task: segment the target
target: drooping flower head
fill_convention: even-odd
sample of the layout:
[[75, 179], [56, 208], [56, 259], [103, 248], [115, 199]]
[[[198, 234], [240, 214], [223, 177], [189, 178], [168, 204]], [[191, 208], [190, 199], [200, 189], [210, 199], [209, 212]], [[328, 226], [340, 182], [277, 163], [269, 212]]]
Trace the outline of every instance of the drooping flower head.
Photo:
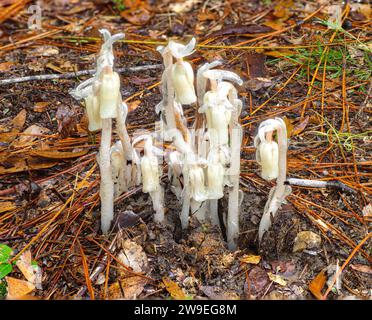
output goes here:
[[101, 129], [101, 119], [113, 118], [116, 117], [117, 104], [121, 103], [120, 86], [120, 82], [119, 75], [113, 71], [114, 58], [113, 51], [113, 43], [125, 36], [121, 33], [112, 36], [108, 30], [104, 29], [99, 31], [104, 36], [104, 42], [101, 48], [97, 61], [96, 71], [93, 77], [88, 79], [77, 86], [74, 90], [70, 91], [70, 93], [76, 100], [84, 99], [87, 111], [88, 120], [89, 124], [88, 129], [91, 131], [95, 131]]
[[225, 168], [220, 158], [220, 152], [215, 148], [209, 152], [207, 161], [208, 163], [207, 169], [208, 189], [208, 199], [219, 199], [223, 197]]
[[196, 41], [193, 37], [188, 44], [184, 45], [180, 43], [170, 40], [166, 47], [158, 47], [158, 51], [164, 56], [169, 53], [177, 60], [171, 67], [172, 81], [173, 81], [176, 99], [176, 101], [182, 104], [191, 104], [196, 102], [196, 97], [194, 85], [194, 74], [193, 69], [190, 63], [182, 59], [190, 55], [194, 52]]
[[273, 135], [276, 130], [281, 130], [286, 129], [285, 124], [283, 120], [279, 118], [269, 119], [261, 123], [258, 129], [258, 133], [254, 140], [254, 145], [256, 149], [256, 161], [260, 164], [261, 168], [261, 174], [262, 178], [268, 181], [272, 180], [277, 178], [279, 174], [279, 152], [278, 143], [273, 139]]
[[228, 145], [229, 137], [228, 127], [231, 119], [231, 113], [234, 109], [234, 105], [231, 101], [230, 96], [232, 92], [236, 92], [236, 90], [232, 83], [222, 80], [224, 79], [232, 81], [242, 85], [242, 81], [239, 76], [232, 72], [223, 70], [208, 70], [203, 73], [203, 76], [211, 81], [211, 90], [204, 94], [203, 103], [198, 112], [206, 114], [207, 126], [209, 130], [210, 139], [212, 146], [221, 145]]
[[145, 142], [144, 147], [144, 154], [140, 161], [140, 163], [142, 178], [143, 192], [148, 193], [154, 192], [160, 189], [160, 180], [159, 163], [156, 155], [162, 155], [162, 151], [154, 146], [153, 145], [153, 138], [149, 135], [142, 135], [133, 140], [133, 146], [142, 140]]

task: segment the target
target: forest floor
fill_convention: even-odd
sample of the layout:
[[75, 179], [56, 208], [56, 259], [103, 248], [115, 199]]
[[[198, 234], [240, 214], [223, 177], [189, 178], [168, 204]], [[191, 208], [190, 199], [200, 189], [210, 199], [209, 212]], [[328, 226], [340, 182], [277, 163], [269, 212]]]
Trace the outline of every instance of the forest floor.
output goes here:
[[[232, 1], [169, 1], [43, 0], [41, 29], [30, 30], [27, 24], [32, 15], [27, 11], [34, 2], [27, 0], [0, 0], [0, 297], [34, 299], [315, 299], [370, 299], [372, 294], [371, 242], [372, 203], [371, 167], [372, 131], [371, 120], [371, 6], [351, 0], [341, 7], [338, 1]], [[161, 99], [159, 88], [162, 71], [162, 59], [156, 48], [170, 38], [185, 42], [193, 36], [197, 38], [197, 49], [190, 59], [195, 68], [206, 62], [222, 60], [224, 69], [236, 72], [245, 81], [238, 91], [245, 104], [240, 120], [244, 130], [241, 166], [241, 189], [244, 193], [240, 222], [239, 249], [232, 252], [227, 249], [224, 233], [191, 217], [189, 230], [181, 231], [179, 217], [181, 205], [170, 191], [164, 178], [167, 223], [163, 227], [154, 223], [151, 199], [138, 188], [121, 195], [115, 202], [115, 224], [109, 235], [102, 235], [100, 230], [99, 171], [96, 161], [100, 135], [88, 132], [84, 107], [68, 93], [88, 76], [77, 76], [78, 71], [94, 69], [96, 56], [102, 42], [98, 29], [125, 33], [125, 39], [115, 44], [115, 67], [120, 68], [144, 67], [121, 72], [121, 93], [130, 110], [127, 121], [130, 133], [152, 129], [157, 118], [154, 107]], [[260, 247], [257, 240], [258, 226], [269, 191], [274, 184], [260, 178], [253, 142], [260, 121], [278, 116], [285, 120], [289, 136], [288, 177], [341, 182], [350, 189], [292, 187], [292, 192], [276, 216]], [[56, 79], [14, 79], [56, 73]], [[184, 109], [190, 123], [193, 119], [193, 107]], [[220, 212], [226, 211], [226, 199], [220, 199]]]

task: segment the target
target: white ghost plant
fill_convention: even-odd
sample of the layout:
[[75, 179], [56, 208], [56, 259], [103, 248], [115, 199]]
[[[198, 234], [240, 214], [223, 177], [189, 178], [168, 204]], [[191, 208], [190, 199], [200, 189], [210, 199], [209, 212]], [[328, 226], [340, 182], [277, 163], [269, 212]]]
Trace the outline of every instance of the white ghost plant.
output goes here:
[[[103, 233], [107, 233], [113, 219], [113, 206], [114, 188], [113, 173], [111, 161], [111, 151], [112, 119], [117, 117], [117, 110], [122, 104], [120, 89], [120, 82], [119, 75], [113, 69], [114, 62], [113, 47], [114, 42], [124, 37], [124, 34], [116, 34], [113, 37], [107, 29], [99, 30], [104, 37], [104, 41], [97, 59], [96, 74], [91, 78], [78, 85], [76, 89], [71, 91], [72, 96], [78, 100], [83, 99], [85, 100], [89, 124], [88, 130], [95, 131], [101, 129], [101, 140], [99, 152], [99, 160], [101, 179], [100, 189], [101, 207], [101, 229]], [[118, 151], [113, 149], [113, 158], [117, 157]], [[116, 168], [114, 171], [120, 169]]]
[[[260, 222], [259, 229], [259, 240], [261, 243], [264, 233], [271, 227], [271, 219], [274, 218], [279, 208], [285, 200], [286, 196], [290, 194], [291, 190], [290, 186], [284, 184], [286, 180], [287, 168], [287, 150], [288, 146], [287, 139], [287, 131], [285, 123], [281, 118], [264, 120], [259, 126], [257, 135], [255, 138], [254, 143], [256, 150], [256, 159], [261, 167], [261, 174], [262, 178], [269, 181], [270, 180], [276, 179], [276, 185], [270, 190], [269, 197], [265, 206], [263, 215]], [[273, 135], [276, 131], [277, 141], [274, 141]]]
[[142, 135], [133, 140], [133, 146], [140, 141], [144, 140], [144, 154], [140, 160], [140, 164], [142, 180], [142, 191], [149, 194], [152, 200], [154, 211], [155, 211], [154, 220], [159, 223], [164, 223], [163, 189], [160, 183], [160, 175], [159, 164], [157, 156], [162, 156], [164, 153], [153, 145], [153, 140], [152, 136], [148, 135]]

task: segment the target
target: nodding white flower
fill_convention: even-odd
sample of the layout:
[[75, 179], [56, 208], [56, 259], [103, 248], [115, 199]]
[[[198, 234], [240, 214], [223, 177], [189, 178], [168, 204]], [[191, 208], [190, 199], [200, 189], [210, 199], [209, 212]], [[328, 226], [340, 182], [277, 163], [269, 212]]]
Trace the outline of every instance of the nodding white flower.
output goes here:
[[261, 174], [262, 178], [268, 181], [272, 180], [277, 178], [279, 173], [278, 152], [278, 144], [274, 141], [264, 141], [259, 144], [257, 156], [257, 161], [261, 166]]
[[120, 33], [113, 35], [106, 29], [100, 29], [99, 31], [102, 35], [104, 39], [104, 43], [102, 44], [100, 52], [97, 59], [97, 71], [96, 76], [100, 74], [104, 68], [108, 66], [112, 68], [114, 64], [113, 43], [125, 37], [124, 33]]
[[160, 185], [159, 180], [160, 179], [159, 174], [158, 162], [156, 157], [147, 156], [143, 156], [141, 160], [141, 168], [142, 176], [143, 188], [143, 192], [148, 193], [153, 192], [159, 189]]
[[261, 174], [262, 178], [268, 181], [278, 178], [279, 172], [279, 152], [278, 143], [272, 140], [274, 131], [285, 126], [284, 122], [278, 118], [276, 119], [270, 119], [265, 121], [260, 124], [257, 135], [254, 140], [254, 144], [256, 149], [256, 158], [257, 162], [261, 165]]
[[141, 140], [145, 140], [144, 151], [144, 155], [141, 159], [140, 163], [142, 176], [143, 192], [147, 193], [151, 193], [159, 190], [160, 186], [160, 182], [159, 165], [156, 155], [162, 155], [162, 151], [159, 149], [153, 146], [152, 137], [149, 135], [142, 135], [133, 140], [133, 146]]
[[191, 104], [197, 101], [195, 92], [194, 83], [194, 74], [193, 69], [190, 63], [182, 60], [183, 58], [193, 53], [196, 42], [195, 38], [192, 38], [190, 42], [186, 45], [173, 41], [169, 41], [168, 46], [159, 48], [158, 49], [163, 56], [167, 52], [171, 54], [177, 61], [176, 63], [171, 66], [171, 72], [177, 101], [182, 104]]
[[195, 93], [194, 82], [194, 74], [193, 69], [189, 62], [186, 62], [181, 59], [175, 63], [172, 67], [172, 78], [174, 83], [174, 87], [177, 101], [182, 104], [191, 104], [196, 102], [197, 98]]
[[84, 99], [87, 113], [88, 121], [88, 130], [93, 132], [94, 131], [100, 130], [102, 127], [102, 123], [100, 115], [99, 107], [99, 103], [98, 99], [96, 95], [91, 94]]
[[200, 202], [204, 201], [208, 199], [208, 195], [205, 186], [205, 182], [204, 171], [201, 167], [197, 165], [194, 165], [190, 168], [189, 173], [189, 178], [191, 190], [191, 197], [196, 201]]
[[100, 115], [102, 119], [115, 118], [117, 113], [117, 105], [120, 101], [120, 79], [118, 73], [114, 72], [109, 68], [105, 68], [101, 75], [99, 91]]
[[[168, 44], [168, 47], [173, 57], [177, 59], [181, 59], [192, 54], [194, 50], [196, 43], [196, 39], [192, 38], [188, 44], [184, 45], [180, 43], [171, 40]], [[163, 49], [159, 48], [158, 48], [159, 51]]]
[[215, 150], [211, 150], [208, 157], [207, 177], [208, 179], [208, 199], [219, 199], [223, 197], [224, 181], [225, 170], [219, 158], [219, 153]]
[[215, 69], [210, 69], [203, 72], [203, 76], [211, 80], [215, 80], [219, 82], [223, 80], [226, 80], [237, 83], [240, 87], [243, 83], [243, 80], [235, 73], [230, 71]]
[[212, 145], [223, 145], [228, 144], [229, 138], [229, 134], [228, 129], [231, 118], [231, 110], [233, 109], [233, 105], [231, 103], [228, 98], [228, 94], [232, 87], [232, 84], [225, 82], [220, 82], [215, 89], [212, 90], [205, 93], [204, 98], [204, 104], [199, 110], [199, 112], [205, 112], [207, 121], [207, 126], [209, 130], [210, 138]]

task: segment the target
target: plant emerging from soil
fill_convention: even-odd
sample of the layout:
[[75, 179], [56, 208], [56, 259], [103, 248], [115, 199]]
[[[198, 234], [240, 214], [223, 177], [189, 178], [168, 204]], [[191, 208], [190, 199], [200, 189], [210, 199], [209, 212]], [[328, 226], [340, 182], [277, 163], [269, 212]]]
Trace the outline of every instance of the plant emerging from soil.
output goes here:
[[[114, 58], [112, 48], [113, 42], [123, 37], [122, 34], [111, 36], [107, 30], [101, 30], [105, 40], [97, 61], [97, 70], [95, 76], [79, 85], [72, 93], [75, 98], [80, 99], [84, 98], [89, 122], [89, 131], [102, 130], [99, 158], [101, 173], [101, 228], [104, 233], [108, 233], [113, 217], [113, 202], [115, 197], [128, 190], [128, 187], [142, 183], [142, 191], [150, 194], [155, 212], [154, 220], [159, 223], [164, 223], [164, 192], [160, 182], [159, 159], [164, 153], [154, 145], [159, 136], [170, 143], [165, 158], [168, 163], [168, 175], [171, 182], [171, 188], [182, 203], [180, 218], [183, 230], [188, 227], [190, 215], [196, 215], [200, 221], [220, 226], [218, 211], [218, 200], [228, 194], [228, 213], [222, 218], [227, 232], [228, 245], [230, 249], [235, 249], [239, 231], [239, 204], [243, 198], [239, 189], [240, 157], [242, 130], [238, 120], [243, 105], [233, 84], [242, 85], [242, 81], [235, 73], [212, 68], [221, 65], [220, 61], [205, 64], [199, 68], [196, 79], [197, 93], [194, 86], [194, 71], [192, 65], [183, 59], [193, 53], [196, 42], [194, 38], [186, 45], [171, 41], [164, 47], [159, 47], [158, 51], [162, 54], [165, 68], [162, 77], [162, 100], [156, 107], [156, 111], [161, 114], [161, 130], [134, 138], [132, 144], [125, 125], [127, 106], [121, 101], [119, 75], [113, 71]], [[183, 105], [198, 104], [195, 108], [195, 121], [190, 129], [183, 112]], [[120, 140], [111, 145], [112, 118], [116, 118], [117, 130]], [[135, 148], [144, 140], [143, 155]]]
[[[256, 148], [256, 159], [261, 167], [261, 174], [262, 178], [268, 181], [276, 179], [276, 185], [270, 190], [269, 195], [259, 227], [259, 241], [261, 242], [263, 235], [271, 227], [271, 222], [281, 205], [285, 201], [285, 197], [291, 193], [291, 187], [285, 184], [287, 171], [287, 131], [285, 122], [280, 118], [264, 120], [259, 126], [257, 136], [255, 137], [254, 144]], [[277, 143], [274, 139], [274, 133], [277, 132]]]

